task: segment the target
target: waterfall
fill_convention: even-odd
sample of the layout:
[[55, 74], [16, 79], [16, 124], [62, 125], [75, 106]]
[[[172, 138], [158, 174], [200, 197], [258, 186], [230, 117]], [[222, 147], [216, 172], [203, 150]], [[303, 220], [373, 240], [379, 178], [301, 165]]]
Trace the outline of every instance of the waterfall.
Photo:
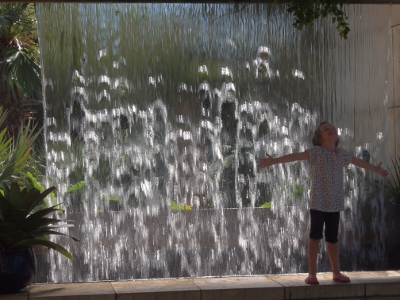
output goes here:
[[[74, 256], [73, 263], [53, 252], [36, 253], [42, 267], [37, 277], [38, 282], [73, 282], [146, 278], [242, 275], [307, 272], [308, 213], [307, 208], [310, 185], [310, 167], [307, 161], [275, 166], [260, 171], [256, 163], [267, 152], [274, 157], [311, 148], [311, 135], [320, 121], [328, 120], [339, 128], [341, 146], [359, 157], [367, 157], [375, 164], [385, 159], [387, 85], [391, 42], [390, 29], [390, 5], [350, 5], [347, 10], [351, 31], [348, 40], [341, 40], [330, 19], [316, 21], [315, 26], [299, 31], [292, 26], [293, 20], [283, 6], [270, 4], [144, 4], [109, 3], [105, 4], [43, 3], [37, 5], [45, 115], [46, 178], [48, 185], [57, 186], [57, 201], [64, 203], [65, 217], [77, 223], [69, 232], [82, 240], [79, 244], [58, 238]], [[345, 168], [346, 209], [342, 214], [340, 226], [340, 243], [342, 266], [346, 270], [382, 269], [386, 267], [384, 209], [381, 185], [373, 175], [353, 166]], [[330, 266], [324, 250], [318, 258], [319, 271], [328, 271]]]

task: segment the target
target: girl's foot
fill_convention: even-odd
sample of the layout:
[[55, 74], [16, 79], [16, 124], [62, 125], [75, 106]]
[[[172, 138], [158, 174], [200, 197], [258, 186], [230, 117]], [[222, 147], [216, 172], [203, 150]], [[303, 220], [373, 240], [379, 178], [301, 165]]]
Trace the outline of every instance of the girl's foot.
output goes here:
[[315, 277], [308, 276], [305, 280], [306, 283], [312, 285], [318, 285], [319, 283], [318, 279]]
[[342, 274], [338, 275], [340, 276], [334, 277], [333, 276], [333, 281], [340, 283], [349, 283], [351, 282], [350, 278]]

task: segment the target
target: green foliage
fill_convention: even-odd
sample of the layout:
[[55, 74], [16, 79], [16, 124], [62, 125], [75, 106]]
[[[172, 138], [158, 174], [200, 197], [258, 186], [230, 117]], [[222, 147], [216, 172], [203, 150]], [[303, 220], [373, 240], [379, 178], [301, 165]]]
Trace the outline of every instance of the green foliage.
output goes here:
[[260, 208], [271, 208], [271, 203], [273, 202], [269, 201], [271, 202], [266, 202], [261, 205]]
[[104, 194], [103, 193], [103, 198], [110, 201], [119, 201], [119, 198], [115, 196]]
[[41, 204], [46, 197], [56, 189], [53, 187], [49, 188], [42, 192], [35, 188], [28, 189], [24, 188], [21, 189], [18, 183], [14, 182], [9, 185], [4, 184], [4, 195], [0, 195], [0, 248], [6, 251], [21, 248], [30, 247], [38, 245], [54, 249], [68, 258], [72, 261], [72, 255], [64, 248], [58, 244], [50, 241], [46, 235], [59, 235], [71, 237], [75, 241], [80, 241], [76, 238], [57, 231], [55, 229], [74, 226], [66, 223], [60, 224], [63, 220], [49, 216], [59, 212], [55, 206], [34, 211], [37, 206]]
[[28, 49], [10, 47], [3, 52], [4, 59], [0, 63], [0, 77], [6, 82], [8, 87], [7, 90], [8, 91], [7, 98], [10, 98], [10, 92], [12, 92], [14, 98], [17, 98], [14, 87], [19, 91], [18, 95], [26, 95], [30, 94], [32, 98], [39, 94], [38, 88], [40, 87], [40, 67], [32, 57]]
[[81, 181], [73, 185], [69, 188], [68, 189], [66, 192], [66, 193], [70, 193], [74, 191], [77, 191], [81, 189], [85, 186], [85, 181]]
[[311, 178], [309, 176], [303, 177], [302, 177], [297, 180], [292, 182], [286, 185], [281, 189], [288, 192], [288, 202], [292, 205], [296, 203], [299, 199], [302, 199], [299, 197], [303, 196], [307, 189], [309, 185], [309, 182]]
[[[57, 201], [56, 196], [54, 192], [52, 192], [48, 195], [50, 199], [45, 198], [44, 200], [43, 198], [43, 203], [37, 206], [36, 207], [33, 211], [34, 212], [41, 209], [53, 206], [57, 204]], [[45, 192], [45, 188], [40, 181], [38, 181], [36, 177], [30, 172], [28, 171], [26, 174], [29, 179], [30, 179], [32, 183], [34, 188], [35, 188], [41, 192]], [[59, 213], [62, 213], [62, 210], [59, 210]]]
[[394, 203], [395, 204], [400, 205], [400, 156], [392, 160], [392, 168], [387, 167], [391, 175], [391, 180], [388, 181], [385, 187], [385, 193], [389, 198], [390, 196], [390, 201]]
[[22, 3], [2, 3], [0, 6], [0, 79], [7, 85], [7, 98], [13, 97], [14, 100], [20, 97], [35, 98], [40, 96], [40, 88], [41, 84], [40, 76], [39, 55], [36, 24], [36, 18], [34, 4]]
[[171, 210], [177, 211], [178, 210], [192, 210], [192, 207], [189, 205], [172, 200], [170, 200]]
[[232, 165], [235, 161], [235, 153], [233, 150], [233, 152], [225, 157], [224, 158], [223, 164], [224, 168], [228, 168], [232, 166]]
[[306, 188], [302, 185], [296, 182], [294, 182], [293, 187], [292, 186], [293, 190], [292, 192], [294, 196], [298, 196], [302, 195], [305, 189]]
[[332, 16], [332, 23], [338, 23], [336, 27], [339, 33], [342, 38], [347, 39], [347, 36], [350, 31], [348, 22], [347, 21], [348, 17], [343, 10], [343, 5], [349, 2], [345, 0], [319, 0], [315, 1], [309, 0], [293, 0], [289, 1], [281, 0], [275, 0], [274, 2], [275, 4], [282, 3], [287, 3], [287, 11], [294, 15], [295, 21], [293, 24], [294, 27], [300, 30], [305, 26], [313, 26], [315, 20], [321, 17], [327, 17], [328, 15]]
[[[35, 126], [28, 125], [26, 126], [21, 126], [19, 132], [15, 138], [10, 137], [7, 132], [7, 128], [4, 128], [0, 133], [0, 182], [10, 182], [19, 179], [21, 185], [23, 183], [24, 179], [28, 177], [27, 173], [32, 159], [32, 148], [34, 142], [40, 133], [40, 131], [35, 132]], [[7, 116], [7, 112], [4, 112], [0, 106], [0, 129]]]
[[41, 192], [42, 192], [46, 189], [43, 186], [32, 173], [28, 171], [26, 174], [27, 174], [27, 176], [31, 181], [33, 185], [33, 187], [34, 187], [40, 191]]

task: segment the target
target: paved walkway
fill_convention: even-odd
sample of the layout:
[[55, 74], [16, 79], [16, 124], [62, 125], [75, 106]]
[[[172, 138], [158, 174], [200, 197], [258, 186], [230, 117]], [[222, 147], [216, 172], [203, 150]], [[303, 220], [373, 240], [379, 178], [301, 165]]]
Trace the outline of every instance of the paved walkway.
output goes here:
[[380, 271], [378, 272], [344, 272], [351, 278], [352, 282], [348, 284], [339, 284], [332, 281], [330, 273], [318, 273], [320, 285], [316, 286], [311, 286], [304, 283], [305, 274], [277, 275], [234, 277], [225, 277], [162, 279], [138, 280], [115, 282], [78, 283], [62, 284], [54, 284], [32, 285], [25, 291], [16, 294], [0, 295], [0, 300], [57, 300], [180, 300], [278, 300], [295, 299], [354, 300], [358, 299], [371, 300], [400, 300], [400, 271]]

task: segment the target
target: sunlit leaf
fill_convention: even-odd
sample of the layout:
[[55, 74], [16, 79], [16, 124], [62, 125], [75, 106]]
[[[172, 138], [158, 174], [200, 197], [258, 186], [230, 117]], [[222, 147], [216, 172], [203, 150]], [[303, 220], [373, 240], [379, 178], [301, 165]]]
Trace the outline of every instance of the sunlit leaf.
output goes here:
[[68, 193], [82, 189], [85, 185], [85, 182], [83, 181], [81, 181], [68, 188], [69, 189], [65, 192]]
[[266, 202], [264, 203], [259, 207], [264, 208], [271, 208], [271, 202]]

